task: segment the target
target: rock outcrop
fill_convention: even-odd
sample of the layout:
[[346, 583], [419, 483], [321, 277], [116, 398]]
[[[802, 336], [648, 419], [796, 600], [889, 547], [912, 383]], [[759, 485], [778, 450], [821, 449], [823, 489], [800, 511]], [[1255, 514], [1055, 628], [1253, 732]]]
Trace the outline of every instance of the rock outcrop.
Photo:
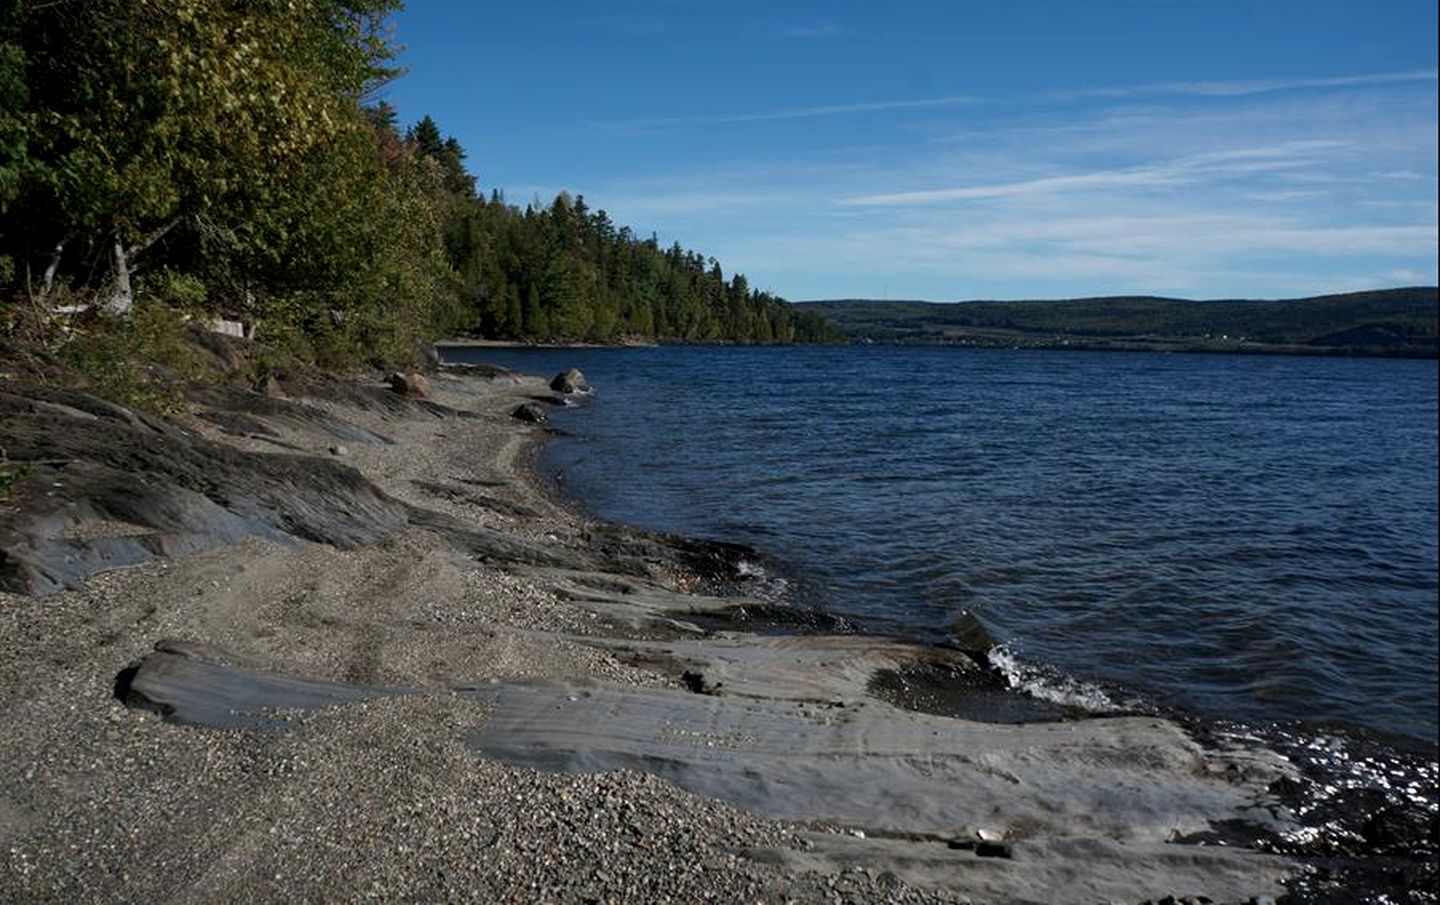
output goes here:
[[571, 368], [555, 376], [550, 383], [551, 390], [561, 393], [569, 394], [590, 392], [591, 388], [584, 374], [576, 368]]

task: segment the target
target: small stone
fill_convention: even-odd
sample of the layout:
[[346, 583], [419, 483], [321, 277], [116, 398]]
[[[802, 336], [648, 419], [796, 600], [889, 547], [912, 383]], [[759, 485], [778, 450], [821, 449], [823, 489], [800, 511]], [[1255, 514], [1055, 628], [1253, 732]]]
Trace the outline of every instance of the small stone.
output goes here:
[[414, 372], [407, 374], [396, 372], [389, 377], [389, 385], [392, 391], [402, 395], [424, 398], [430, 396], [430, 388], [424, 375]]
[[980, 841], [974, 846], [974, 853], [980, 857], [989, 857], [1010, 859], [1013, 853], [1010, 846], [1004, 843]]
[[334, 445], [329, 448], [329, 452], [336, 457], [346, 457], [349, 453], [348, 448], [343, 445]]

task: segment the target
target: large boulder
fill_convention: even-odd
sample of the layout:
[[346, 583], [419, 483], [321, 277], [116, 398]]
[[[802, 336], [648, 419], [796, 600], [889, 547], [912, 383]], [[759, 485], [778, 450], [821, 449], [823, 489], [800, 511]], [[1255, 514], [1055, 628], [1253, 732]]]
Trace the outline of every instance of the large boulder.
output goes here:
[[550, 383], [550, 388], [557, 392], [569, 394], [576, 393], [589, 393], [591, 388], [582, 372], [575, 368], [570, 368], [556, 376]]
[[389, 377], [389, 385], [391, 390], [401, 395], [422, 398], [426, 398], [431, 394], [427, 379], [421, 373], [411, 373], [407, 374], [396, 372]]

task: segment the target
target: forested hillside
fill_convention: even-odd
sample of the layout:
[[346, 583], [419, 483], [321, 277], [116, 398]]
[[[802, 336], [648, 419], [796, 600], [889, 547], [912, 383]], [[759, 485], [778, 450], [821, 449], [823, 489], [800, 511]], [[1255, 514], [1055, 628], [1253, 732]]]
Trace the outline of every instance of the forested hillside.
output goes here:
[[410, 358], [426, 340], [455, 331], [537, 340], [652, 340], [782, 342], [825, 338], [827, 330], [818, 315], [801, 315], [699, 253], [642, 240], [569, 195], [521, 209], [480, 193], [461, 146], [428, 117], [406, 129], [378, 96], [394, 70], [396, 46], [386, 18], [400, 5], [394, 0], [296, 0], [239, 4], [223, 0], [99, 0], [15, 3], [0, 6], [0, 336], [82, 360], [140, 353], [178, 325], [231, 319], [288, 354], [330, 365]]
[[752, 289], [742, 273], [726, 278], [719, 262], [676, 244], [661, 249], [655, 238], [638, 239], [628, 227], [617, 227], [603, 210], [591, 211], [583, 198], [562, 193], [547, 207], [507, 205], [497, 192], [487, 201], [471, 201], [448, 235], [452, 258], [471, 294], [472, 328], [486, 336], [529, 339], [586, 338], [603, 341], [628, 338], [707, 342], [813, 342], [839, 338], [818, 314], [800, 312], [770, 293]]
[[1435, 356], [1437, 339], [1437, 288], [1415, 287], [1285, 300], [1225, 300], [1205, 301], [1152, 297], [1109, 297], [1046, 301], [981, 301], [946, 303], [850, 299], [800, 303], [800, 308], [822, 314], [851, 338], [883, 342], [941, 344], [1050, 346], [1216, 350], [1251, 350]]

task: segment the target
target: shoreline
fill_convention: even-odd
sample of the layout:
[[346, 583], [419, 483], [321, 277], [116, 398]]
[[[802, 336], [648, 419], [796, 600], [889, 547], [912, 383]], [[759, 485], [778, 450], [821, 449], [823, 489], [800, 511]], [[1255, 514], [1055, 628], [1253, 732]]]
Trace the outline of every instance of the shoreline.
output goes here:
[[656, 348], [660, 343], [639, 341], [621, 341], [609, 343], [585, 342], [580, 341], [549, 343], [520, 341], [516, 340], [497, 340], [463, 337], [451, 337], [434, 342], [436, 349], [546, 349], [553, 350], [576, 349], [631, 348]]
[[[1294, 775], [1284, 760], [1238, 741], [1203, 746], [1169, 719], [1028, 713], [1023, 723], [959, 720], [928, 699], [939, 679], [993, 697], [991, 678], [966, 652], [800, 624], [745, 594], [741, 548], [602, 524], [548, 490], [533, 464], [547, 433], [509, 417], [512, 407], [550, 394], [536, 378], [439, 372], [425, 401], [365, 385], [291, 388], [290, 399], [211, 394], [155, 450], [236, 451], [208, 475], [243, 525], [159, 524], [187, 513], [135, 505], [126, 521], [100, 485], [58, 490], [75, 505], [27, 522], [0, 508], [0, 548], [40, 565], [143, 559], [42, 598], [3, 592], [4, 685], [19, 712], [5, 738], [8, 763], [0, 790], [0, 833], [10, 853], [0, 898], [48, 899], [223, 898], [360, 897], [369, 883], [389, 897], [697, 899], [713, 893], [763, 901], [847, 896], [857, 901], [1144, 899], [1198, 894], [1224, 902], [1281, 894], [1300, 862], [1243, 847], [1300, 828], [1268, 787]], [[163, 430], [151, 418], [53, 395], [10, 404], [6, 418], [38, 420], [32, 443], [65, 424], [113, 433], [105, 451]], [[78, 460], [28, 476], [20, 496], [85, 477]], [[250, 472], [276, 452], [294, 460], [277, 495]], [[1249, 844], [1203, 845], [1213, 826], [1253, 823]], [[303, 507], [316, 473], [325, 478], [315, 512]], [[154, 494], [201, 504], [156, 482]]]

